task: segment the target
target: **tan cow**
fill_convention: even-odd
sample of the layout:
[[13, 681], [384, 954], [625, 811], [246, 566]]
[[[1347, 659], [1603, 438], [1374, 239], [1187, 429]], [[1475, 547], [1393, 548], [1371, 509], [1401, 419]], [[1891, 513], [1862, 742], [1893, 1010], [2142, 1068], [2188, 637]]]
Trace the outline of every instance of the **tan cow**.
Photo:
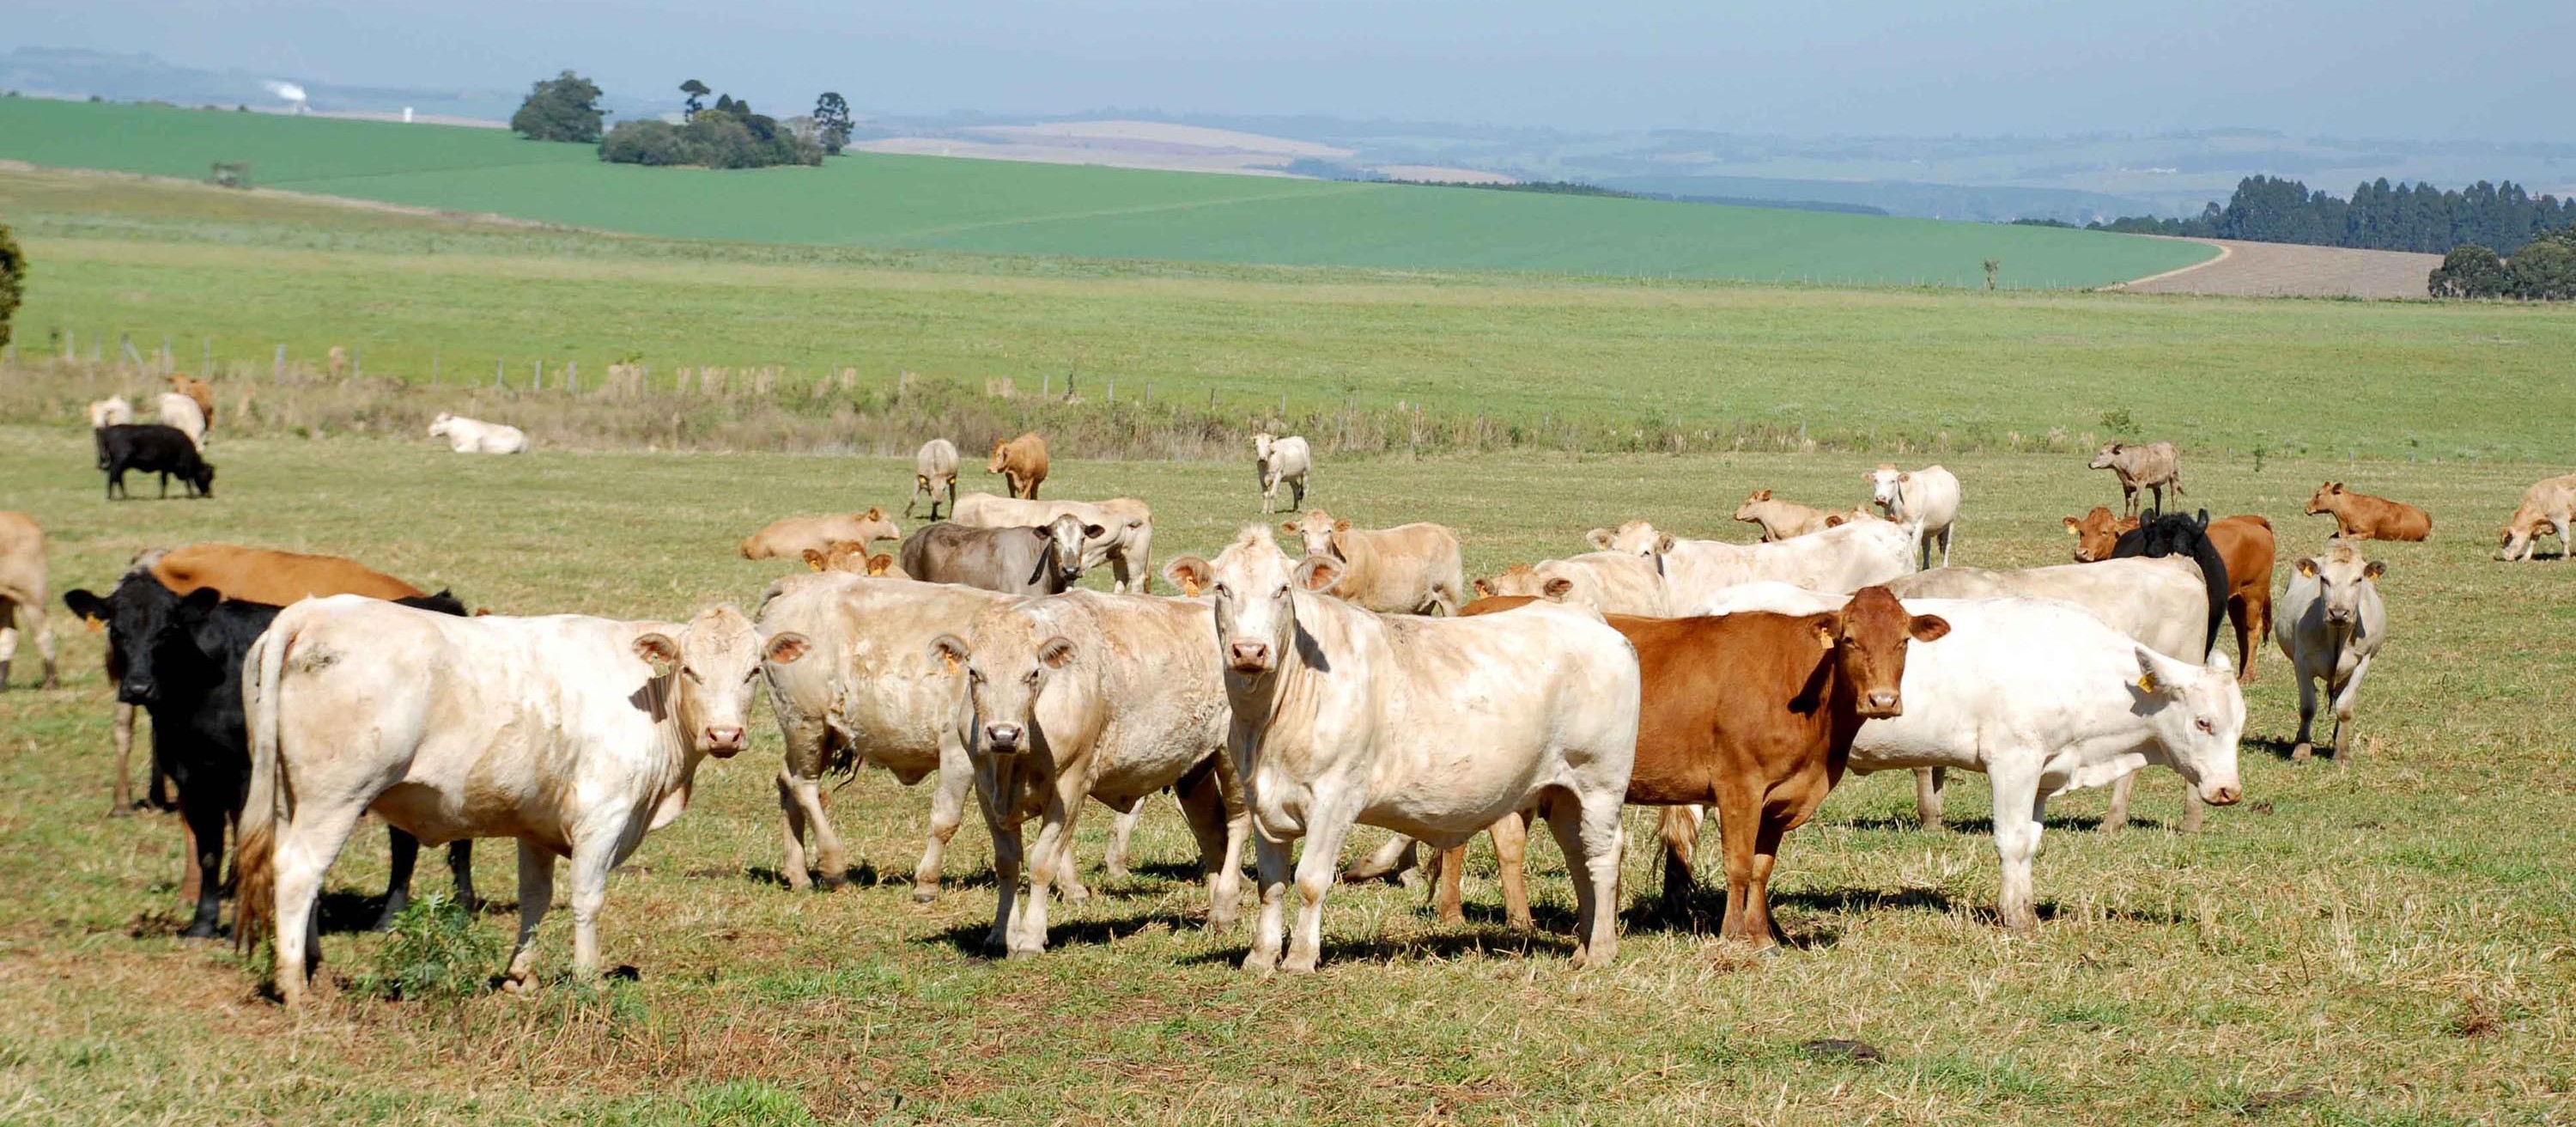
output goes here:
[[2088, 464], [2091, 469], [2113, 469], [2123, 491], [2125, 513], [2133, 515], [2138, 511], [2137, 494], [2141, 489], [2153, 491], [2154, 507], [2160, 510], [2165, 506], [2165, 491], [2169, 487], [2175, 497], [2182, 497], [2184, 491], [2179, 479], [2179, 456], [2172, 442], [2159, 442], [2143, 444], [2112, 442], [2103, 444]]
[[743, 540], [738, 549], [744, 559], [800, 558], [807, 548], [826, 552], [835, 541], [867, 545], [879, 540], [899, 540], [903, 537], [899, 527], [887, 519], [881, 508], [873, 507], [865, 512], [781, 518]]
[[0, 691], [6, 691], [10, 669], [18, 644], [19, 622], [33, 637], [43, 664], [41, 688], [50, 690], [58, 687], [56, 642], [46, 616], [48, 574], [44, 536], [39, 526], [25, 513], [0, 511]]
[[182, 374], [172, 374], [167, 378], [171, 391], [187, 396], [199, 406], [205, 426], [210, 429], [216, 417], [216, 398], [211, 385], [205, 381]]
[[1762, 542], [1773, 542], [1822, 531], [1833, 526], [1829, 522], [1834, 514], [1822, 509], [1774, 498], [1771, 490], [1767, 488], [1751, 492], [1733, 515], [1736, 521], [1756, 524], [1762, 529]]
[[2500, 546], [2494, 558], [2500, 561], [2527, 560], [2533, 558], [2537, 537], [2554, 533], [2561, 541], [2561, 561], [2576, 556], [2569, 546], [2576, 543], [2576, 474], [2541, 480], [2527, 489], [2509, 523], [2500, 530]]
[[1653, 558], [1620, 551], [1599, 551], [1566, 558], [1513, 566], [1492, 577], [1475, 580], [1473, 589], [1478, 598], [1526, 596], [1590, 608], [1601, 613], [1649, 617], [1668, 617], [1668, 597]]
[[832, 571], [877, 578], [908, 578], [891, 554], [881, 553], [870, 555], [868, 545], [846, 541], [834, 541], [823, 549], [806, 548], [801, 554], [809, 569], [816, 572]]
[[2427, 512], [2413, 505], [2348, 490], [2343, 483], [2330, 481], [2321, 484], [2302, 511], [2308, 515], [2333, 514], [2338, 524], [2338, 536], [2347, 540], [2423, 541], [2429, 538], [2433, 523]]
[[1283, 522], [1281, 529], [1299, 537], [1306, 555], [1329, 555], [1345, 564], [1344, 575], [1324, 593], [1382, 613], [1457, 613], [1464, 587], [1462, 557], [1457, 533], [1445, 526], [1422, 521], [1380, 530], [1360, 530], [1318, 508], [1307, 511], [1299, 521]]
[[1122, 497], [1097, 502], [1023, 500], [976, 492], [953, 501], [951, 521], [973, 528], [1041, 527], [1069, 514], [1087, 526], [1102, 529], [1100, 536], [1087, 535], [1082, 547], [1082, 567], [1087, 570], [1108, 563], [1113, 571], [1113, 590], [1122, 593], [1150, 593], [1153, 516], [1149, 505], [1138, 498]]
[[1049, 474], [1049, 456], [1045, 440], [1035, 432], [1028, 432], [1009, 440], [996, 440], [988, 466], [987, 473], [1004, 475], [1010, 497], [1031, 500], [1037, 499], [1040, 487]]
[[956, 506], [956, 480], [960, 462], [958, 451], [952, 442], [944, 438], [934, 438], [924, 443], [916, 453], [916, 488], [905, 509], [905, 516], [910, 519], [917, 503], [926, 497], [930, 504], [929, 518], [938, 520], [943, 496], [952, 515]]
[[1592, 529], [1585, 538], [1596, 549], [1632, 554], [1648, 562], [1661, 579], [1668, 615], [1700, 614], [1698, 607], [1730, 586], [1757, 581], [1781, 581], [1824, 593], [1846, 593], [1914, 572], [1920, 525], [1879, 520], [1843, 523], [1822, 532], [1778, 542], [1749, 545], [1679, 538], [1659, 531], [1646, 521], [1628, 521], [1615, 529]]
[[2338, 763], [2348, 762], [2348, 739], [2358, 695], [2370, 667], [2386, 639], [2388, 624], [2386, 608], [2375, 581], [2387, 571], [2384, 562], [2366, 560], [2352, 544], [2337, 539], [2322, 555], [2299, 560], [2281, 601], [2284, 614], [2275, 621], [2274, 638], [2290, 662], [2300, 691], [2300, 719], [2291, 760], [2306, 761], [2313, 757], [2312, 727], [2319, 703], [2317, 682], [2324, 682], [2326, 701], [2333, 711], [2332, 750]]

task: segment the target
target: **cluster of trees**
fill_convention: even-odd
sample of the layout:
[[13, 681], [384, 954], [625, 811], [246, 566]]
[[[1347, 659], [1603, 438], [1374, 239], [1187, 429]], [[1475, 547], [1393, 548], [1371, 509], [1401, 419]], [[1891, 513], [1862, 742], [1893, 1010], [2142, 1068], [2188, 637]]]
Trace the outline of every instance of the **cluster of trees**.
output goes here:
[[597, 144], [603, 161], [652, 165], [680, 165], [729, 169], [820, 163], [823, 156], [841, 154], [856, 128], [848, 102], [835, 91], [819, 96], [812, 116], [779, 120], [755, 111], [747, 101], [720, 94], [712, 107], [703, 99], [716, 92], [694, 78], [678, 87], [686, 97], [683, 118], [678, 124], [652, 119], [624, 120], [603, 132], [604, 112], [599, 108], [600, 88], [571, 71], [537, 83], [510, 122], [513, 130], [533, 140]]
[[2427, 279], [2431, 296], [2447, 298], [2511, 298], [2554, 301], [2576, 300], [2576, 226], [2541, 234], [2505, 259], [2487, 245], [2469, 244], [2453, 248]]
[[2536, 196], [2509, 181], [2497, 186], [2481, 181], [2464, 190], [2441, 190], [2427, 184], [2391, 184], [2385, 178], [2358, 186], [2349, 200], [2310, 190], [2300, 181], [2255, 175], [2242, 180], [2225, 207], [2211, 201], [2198, 218], [2125, 217], [2093, 228], [2117, 231], [2315, 245], [2439, 253], [2473, 244], [2510, 256], [2544, 233], [2576, 223], [2576, 199], [2560, 200], [2547, 194]]
[[4, 223], [0, 223], [0, 346], [5, 346], [11, 339], [11, 322], [23, 298], [27, 264], [25, 257], [10, 228]]
[[602, 137], [603, 112], [598, 104], [603, 92], [589, 80], [567, 69], [554, 79], [538, 81], [510, 121], [511, 130], [532, 140], [598, 144]]

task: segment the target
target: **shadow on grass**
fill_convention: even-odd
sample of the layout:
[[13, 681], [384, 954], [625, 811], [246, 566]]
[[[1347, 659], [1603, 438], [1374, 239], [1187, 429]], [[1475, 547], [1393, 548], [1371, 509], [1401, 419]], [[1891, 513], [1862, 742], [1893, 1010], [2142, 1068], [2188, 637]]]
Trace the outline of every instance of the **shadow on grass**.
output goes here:
[[[1474, 955], [1510, 957], [1568, 957], [1573, 949], [1572, 937], [1546, 928], [1523, 930], [1488, 924], [1473, 924], [1414, 935], [1357, 939], [1327, 939], [1320, 948], [1320, 965], [1390, 963], [1437, 959], [1448, 960]], [[1238, 965], [1249, 952], [1249, 943], [1180, 957], [1183, 965]]]
[[[1051, 923], [1046, 937], [1049, 949], [1107, 945], [1159, 926], [1177, 932], [1198, 930], [1204, 927], [1204, 919], [1165, 911], [1154, 911], [1111, 919], [1088, 919]], [[927, 946], [945, 946], [970, 958], [988, 958], [984, 942], [991, 930], [989, 919], [953, 926], [914, 941]]]

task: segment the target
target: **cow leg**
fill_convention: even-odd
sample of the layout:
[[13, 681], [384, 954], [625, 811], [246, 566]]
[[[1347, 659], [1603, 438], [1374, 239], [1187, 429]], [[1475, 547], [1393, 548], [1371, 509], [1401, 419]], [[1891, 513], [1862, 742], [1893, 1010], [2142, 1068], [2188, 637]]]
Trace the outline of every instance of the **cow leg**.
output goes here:
[[793, 891], [805, 891], [811, 887], [812, 881], [808, 873], [804, 839], [807, 818], [800, 800], [793, 772], [783, 766], [775, 781], [783, 824], [782, 874]]
[[1266, 975], [1276, 970], [1280, 960], [1284, 926], [1284, 898], [1290, 867], [1288, 839], [1273, 839], [1266, 829], [1256, 826], [1253, 841], [1257, 879], [1260, 891], [1260, 910], [1256, 918], [1252, 942], [1241, 965], [1243, 969]]
[[2133, 771], [2122, 776], [2112, 784], [2109, 806], [2101, 824], [2101, 830], [2105, 832], [2115, 832], [2126, 829], [2129, 819], [2129, 808], [2138, 772]]
[[1525, 857], [1531, 811], [1524, 809], [1505, 816], [1488, 829], [1497, 854], [1499, 880], [1504, 898], [1508, 925], [1515, 929], [1534, 929], [1525, 877]]
[[2181, 832], [2188, 834], [2196, 834], [2202, 831], [2205, 819], [2206, 806], [2199, 796], [2198, 788], [2186, 782], [2182, 788], [2183, 794], [2184, 810], [2180, 828]]
[[182, 812], [189, 834], [190, 864], [199, 877], [196, 883], [194, 913], [190, 924], [181, 934], [186, 938], [212, 938], [218, 934], [219, 908], [222, 892], [221, 869], [226, 837], [225, 833], [228, 813], [220, 802], [201, 802]]
[[610, 875], [618, 861], [618, 836], [612, 832], [595, 832], [586, 837], [576, 835], [567, 871], [571, 883], [570, 904], [573, 916], [574, 942], [573, 971], [577, 981], [587, 982], [595, 980], [601, 974], [597, 923]]
[[1561, 790], [1546, 804], [1547, 821], [1566, 859], [1577, 897], [1576, 948], [1572, 959], [1577, 968], [1607, 966], [1616, 956], [1618, 946], [1615, 905], [1620, 864], [1621, 816], [1625, 787], [1583, 796]]
[[2317, 694], [2314, 679], [2306, 670], [2294, 668], [2300, 689], [2299, 725], [2292, 755], [2293, 762], [2307, 762], [2313, 757], [2312, 732], [2313, 721], [2317, 708]]
[[184, 803], [179, 811], [184, 844], [182, 858], [183, 866], [179, 890], [179, 899], [189, 902], [197, 901], [206, 882], [206, 871], [200, 859], [196, 821], [187, 817]]
[[451, 842], [448, 847], [448, 861], [453, 880], [455, 902], [469, 914], [478, 914], [482, 908], [482, 901], [475, 889], [472, 873], [472, 839], [468, 838]]
[[533, 973], [535, 942], [539, 927], [551, 904], [554, 881], [554, 855], [536, 843], [521, 838], [519, 843], [518, 888], [520, 922], [512, 956], [506, 972], [505, 987], [513, 992], [531, 990], [536, 986]]
[[1704, 808], [1694, 805], [1664, 807], [1659, 817], [1659, 835], [1664, 847], [1665, 864], [1659, 913], [1668, 921], [1683, 922], [1690, 918], [1690, 903], [1697, 887], [1693, 863], [1697, 840], [1703, 826]]
[[2365, 657], [2357, 662], [2350, 676], [2334, 694], [2335, 721], [2333, 739], [2333, 752], [2339, 766], [2347, 762], [2349, 729], [2360, 689], [2372, 659]]
[[1306, 489], [1304, 476], [1301, 475], [1291, 480], [1292, 497], [1291, 512], [1302, 511], [1303, 507], [1303, 499]]
[[1354, 821], [1348, 802], [1338, 802], [1309, 816], [1304, 851], [1296, 866], [1296, 884], [1300, 900], [1294, 935], [1281, 969], [1294, 973], [1312, 972], [1319, 963], [1323, 907], [1329, 890], [1337, 881], [1341, 847]]
[[[953, 474], [945, 487], [945, 496], [947, 504], [948, 516], [953, 518], [956, 499], [956, 487]], [[939, 519], [940, 515], [937, 504], [933, 504], [932, 520]]]
[[1941, 567], [1949, 567], [1955, 531], [1955, 524], [1943, 528], [1939, 535], [1939, 540], [1942, 556]]
[[1998, 911], [2002, 927], [2024, 933], [2036, 930], [2037, 922], [2031, 867], [2040, 847], [2043, 826], [2039, 820], [2038, 780], [2032, 771], [2014, 767], [2002, 758], [1989, 759], [1998, 769], [1990, 772], [1995, 844], [2001, 867]]
[[276, 981], [283, 1002], [291, 1008], [300, 1005], [309, 977], [321, 961], [317, 919], [318, 897], [324, 877], [364, 811], [365, 802], [317, 794], [298, 802], [295, 813], [274, 823], [272, 856]]
[[[2238, 682], [2240, 686], [2251, 685], [2255, 679], [2254, 663], [2258, 651], [2255, 644], [2257, 621], [2261, 614], [2247, 595], [2230, 597], [2227, 608], [2239, 651], [2238, 670]], [[2264, 635], [2269, 633], [2268, 623], [2263, 623], [2262, 628]]]
[[1199, 848], [1202, 871], [1209, 897], [1208, 931], [1212, 933], [1231, 928], [1237, 916], [1241, 887], [1240, 856], [1243, 835], [1248, 826], [1248, 816], [1238, 808], [1229, 811], [1226, 790], [1216, 768], [1216, 757], [1212, 757], [1176, 783], [1180, 805]]
[[916, 903], [927, 903], [936, 899], [940, 889], [944, 852], [962, 821], [967, 796], [973, 785], [974, 770], [961, 743], [952, 732], [942, 735], [941, 760], [935, 780], [925, 850], [915, 869], [913, 898]]
[[1943, 827], [1943, 790], [1946, 784], [1946, 767], [1916, 767], [1913, 772], [1915, 780], [1918, 821], [1921, 828], [1928, 831], [1940, 831]]
[[[914, 514], [916, 505], [929, 490], [928, 482], [926, 478], [916, 474], [916, 488], [908, 499], [904, 512], [905, 519], [910, 519]], [[934, 496], [932, 503], [935, 512], [936, 500]]]
[[1133, 832], [1151, 796], [1146, 796], [1124, 811], [1119, 812], [1113, 823], [1110, 839], [1104, 854], [1104, 877], [1109, 880], [1125, 880], [1132, 876], [1128, 863]]
[[1779, 931], [1772, 917], [1768, 900], [1768, 881], [1775, 868], [1778, 850], [1786, 832], [1805, 819], [1799, 813], [1766, 803], [1757, 833], [1754, 860], [1749, 884], [1745, 926], [1762, 948], [1776, 947]]
[[388, 826], [390, 848], [390, 873], [382, 910], [371, 929], [379, 932], [389, 930], [407, 905], [420, 843], [416, 837], [397, 827]]
[[1462, 845], [1434, 852], [1429, 863], [1438, 919], [1445, 924], [1463, 924], [1463, 872], [1467, 846]]
[[1058, 774], [1047, 797], [1036, 842], [1030, 852], [1028, 897], [1021, 907], [1018, 923], [1009, 939], [1007, 955], [1013, 958], [1034, 956], [1044, 950], [1048, 926], [1049, 892], [1060, 877], [1068, 887], [1068, 900], [1075, 899], [1071, 890], [1079, 888], [1073, 844], [1077, 821], [1087, 795], [1087, 787], [1078, 779]]
[[1767, 932], [1757, 937], [1749, 927], [1753, 866], [1758, 849], [1762, 810], [1759, 796], [1738, 792], [1719, 794], [1719, 821], [1728, 886], [1720, 930], [1720, 938], [1745, 940], [1759, 946], [1771, 946]]
[[1397, 834], [1376, 850], [1344, 871], [1341, 879], [1348, 883], [1396, 877], [1409, 884], [1413, 880], [1417, 861], [1417, 842], [1409, 836]]

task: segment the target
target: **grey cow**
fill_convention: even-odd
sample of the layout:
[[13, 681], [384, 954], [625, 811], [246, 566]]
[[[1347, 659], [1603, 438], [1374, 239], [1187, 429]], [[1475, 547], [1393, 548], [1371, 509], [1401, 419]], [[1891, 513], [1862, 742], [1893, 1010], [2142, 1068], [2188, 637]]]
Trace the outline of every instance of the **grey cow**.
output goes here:
[[952, 515], [956, 505], [956, 482], [959, 466], [959, 455], [955, 445], [945, 438], [934, 438], [924, 443], [916, 453], [916, 488], [905, 509], [905, 517], [911, 518], [916, 504], [926, 496], [929, 501], [929, 518], [938, 520], [943, 493]]
[[2164, 510], [2167, 487], [2178, 498], [2184, 493], [2179, 477], [2179, 459], [2177, 450], [2171, 442], [2160, 441], [2146, 444], [2113, 442], [2103, 444], [2088, 464], [2089, 469], [2113, 469], [2123, 490], [2124, 515], [2134, 515], [2138, 512], [2137, 495], [2140, 490], [2152, 490], [2155, 509]]
[[1083, 541], [1105, 536], [1108, 530], [1067, 513], [1040, 527], [976, 528], [949, 522], [934, 523], [919, 530], [901, 546], [900, 565], [908, 576], [920, 581], [955, 584], [1015, 595], [1057, 594], [1071, 587], [1084, 574]]
[[2275, 619], [2274, 638], [2290, 661], [2300, 690], [2300, 723], [2292, 759], [2302, 762], [2313, 757], [2312, 724], [2318, 706], [2315, 682], [2323, 679], [2334, 710], [2333, 752], [2339, 763], [2345, 760], [2348, 730], [2360, 687], [2387, 633], [2386, 609], [2374, 581], [2386, 571], [2383, 561], [2366, 561], [2354, 546], [2336, 539], [2324, 554], [2299, 560]]

